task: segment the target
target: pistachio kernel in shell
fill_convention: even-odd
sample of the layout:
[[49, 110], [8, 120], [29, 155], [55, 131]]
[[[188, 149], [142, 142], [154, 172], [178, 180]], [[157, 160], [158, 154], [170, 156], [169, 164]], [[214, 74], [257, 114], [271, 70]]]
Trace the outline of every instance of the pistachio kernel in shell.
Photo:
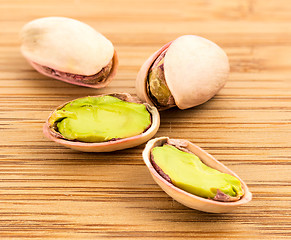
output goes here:
[[107, 79], [112, 69], [113, 65], [113, 60], [111, 60], [106, 66], [101, 69], [101, 71], [93, 75], [88, 76], [77, 74], [76, 74], [65, 72], [45, 66], [40, 65], [34, 62], [31, 62], [32, 65], [41, 72], [46, 75], [56, 78], [60, 78], [65, 79], [71, 83], [75, 84], [82, 83], [80, 84], [85, 84], [88, 86], [92, 86], [100, 83], [104, 83]]
[[149, 72], [148, 77], [148, 91], [156, 106], [166, 107], [167, 106], [171, 106], [175, 105], [174, 99], [166, 83], [164, 72], [164, 59], [166, 52], [167, 48], [155, 61], [152, 66]]
[[204, 164], [197, 156], [190, 152], [179, 149], [174, 146], [165, 143], [163, 146], [153, 148], [151, 154], [151, 160], [158, 173], [169, 182], [181, 189], [197, 196], [223, 202], [240, 200], [244, 193], [240, 181], [235, 177], [229, 174], [223, 173]]
[[62, 138], [73, 141], [89, 142], [103, 142], [118, 139], [127, 138], [141, 134], [149, 128], [151, 124], [151, 115], [143, 104], [123, 101], [115, 97], [109, 96], [101, 96], [97, 97], [86, 97], [75, 100], [67, 104], [63, 107], [53, 112], [49, 120], [50, 127], [56, 132], [60, 134]]

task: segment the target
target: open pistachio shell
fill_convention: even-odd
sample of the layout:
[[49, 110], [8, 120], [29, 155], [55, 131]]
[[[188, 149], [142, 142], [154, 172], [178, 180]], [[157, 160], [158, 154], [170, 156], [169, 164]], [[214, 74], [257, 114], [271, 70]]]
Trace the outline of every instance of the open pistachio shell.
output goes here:
[[118, 63], [116, 52], [111, 42], [101, 34], [88, 25], [79, 21], [73, 19], [62, 17], [46, 17], [31, 21], [22, 28], [20, 35], [22, 43], [21, 47], [21, 51], [23, 55], [34, 68], [39, 72], [47, 76], [70, 83], [77, 85], [96, 88], [105, 87], [112, 79], [116, 72]]
[[[52, 112], [44, 125], [43, 130], [45, 136], [59, 144], [63, 145], [66, 147], [80, 151], [87, 152], [109, 152], [129, 148], [139, 145], [147, 141], [153, 137], [157, 132], [159, 127], [160, 121], [159, 113], [155, 107], [153, 107], [146, 103], [144, 103], [148, 112], [150, 113], [151, 117], [151, 123], [150, 127], [140, 134], [135, 136], [125, 138], [113, 139], [108, 141], [102, 142], [88, 142], [74, 141], [66, 139], [58, 132], [54, 128], [51, 124], [50, 120], [55, 111], [61, 108], [71, 102], [67, 102], [58, 107], [56, 110]], [[124, 101], [128, 102], [141, 103], [137, 98], [133, 97], [129, 94], [125, 93], [113, 93], [115, 94], [99, 95], [94, 97], [105, 96], [112, 96]]]
[[149, 90], [148, 81], [149, 73], [155, 61], [161, 54], [165, 52], [163, 68], [165, 81], [171, 93], [177, 107], [181, 109], [184, 109], [196, 106], [205, 102], [214, 96], [224, 85], [229, 73], [229, 65], [228, 58], [224, 51], [216, 44], [202, 37], [191, 35], [186, 35], [180, 37], [173, 41], [168, 43], [148, 58], [141, 68], [137, 76], [136, 83], [137, 96], [142, 100], [154, 105], [160, 110], [164, 110], [173, 106], [159, 106], [152, 97]]
[[[222, 213], [229, 212], [233, 210], [239, 206], [244, 204], [248, 202], [252, 199], [252, 195], [247, 186], [236, 174], [205, 151], [194, 144], [186, 140], [178, 139], [171, 139], [167, 137], [161, 137], [150, 140], [147, 144], [143, 152], [143, 157], [144, 161], [148, 168], [153, 178], [160, 187], [170, 196], [174, 199], [187, 207], [202, 211], [214, 213]], [[241, 183], [244, 194], [239, 200], [235, 201], [225, 202], [217, 201], [210, 199], [203, 198], [192, 194], [181, 189], [175, 186], [159, 174], [154, 167], [151, 162], [151, 150], [157, 146], [161, 146], [166, 143], [181, 147], [194, 154], [199, 157], [202, 162], [208, 166], [217, 170], [221, 172], [229, 174], [236, 177]]]

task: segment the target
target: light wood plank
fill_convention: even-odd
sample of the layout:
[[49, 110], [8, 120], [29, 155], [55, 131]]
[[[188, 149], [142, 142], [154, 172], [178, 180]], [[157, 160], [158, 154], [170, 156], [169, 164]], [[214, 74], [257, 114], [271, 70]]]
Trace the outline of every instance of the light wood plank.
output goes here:
[[[148, 0], [144, 1], [124, 0], [97, 1], [93, 0], [47, 0], [43, 1], [29, 0], [0, 0], [0, 221], [0, 239], [198, 239], [291, 239], [291, 169], [290, 165], [291, 153], [291, 2], [287, 0], [227, 0], [223, 1], [209, 0]], [[140, 66], [150, 55], [164, 44], [183, 34], [196, 34], [206, 37], [223, 47], [230, 59], [231, 71], [227, 84], [213, 99], [202, 105], [184, 111], [173, 109], [161, 113], [161, 126], [156, 136], [168, 136], [174, 138], [185, 138], [204, 148], [236, 172], [245, 180], [253, 194], [253, 201], [229, 214], [209, 214], [193, 210], [183, 206], [169, 197], [155, 184], [143, 162], [141, 155], [144, 145], [112, 153], [83, 153], [64, 148], [46, 139], [42, 133], [42, 127], [50, 112], [60, 104], [82, 96], [116, 92], [128, 92], [135, 95], [135, 79]], [[120, 63], [116, 77], [108, 87], [98, 90], [79, 87], [45, 77], [34, 71], [21, 55], [19, 49], [19, 31], [26, 22], [38, 17], [59, 15], [76, 18], [89, 24], [109, 38], [117, 49]]]

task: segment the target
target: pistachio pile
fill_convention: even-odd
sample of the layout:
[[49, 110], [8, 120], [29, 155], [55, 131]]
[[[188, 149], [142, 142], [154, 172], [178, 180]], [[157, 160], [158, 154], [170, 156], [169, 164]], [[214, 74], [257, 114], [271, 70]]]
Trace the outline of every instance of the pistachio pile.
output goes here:
[[[159, 128], [160, 122], [159, 111], [171, 108], [176, 106], [181, 109], [191, 108], [207, 101], [213, 97], [224, 85], [229, 73], [229, 62], [226, 54], [218, 45], [202, 37], [191, 35], [184, 35], [168, 43], [149, 57], [141, 67], [136, 77], [136, 91], [139, 98], [133, 97], [127, 93], [117, 93], [83, 97], [63, 104], [52, 111], [43, 128], [44, 134], [50, 139], [69, 148], [86, 152], [109, 152], [137, 146], [151, 140], [147, 143], [143, 153], [143, 158], [152, 176], [165, 192], [179, 202], [191, 208], [209, 212], [227, 212], [251, 200], [252, 196], [245, 183], [233, 172], [202, 149], [186, 140], [178, 139], [170, 139], [166, 137], [149, 140], [155, 135]], [[104, 36], [93, 28], [84, 23], [73, 19], [62, 17], [47, 17], [34, 20], [26, 24], [21, 31], [20, 35], [22, 41], [21, 52], [34, 69], [43, 75], [69, 83], [86, 87], [97, 88], [105, 87], [110, 83], [117, 71], [118, 59], [113, 44]]]

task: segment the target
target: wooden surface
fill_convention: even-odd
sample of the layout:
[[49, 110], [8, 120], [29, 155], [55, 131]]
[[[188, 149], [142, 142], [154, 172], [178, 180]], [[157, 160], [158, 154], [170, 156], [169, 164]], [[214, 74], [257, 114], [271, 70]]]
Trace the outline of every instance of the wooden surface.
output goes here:
[[[1, 146], [0, 179], [0, 239], [222, 239], [291, 239], [291, 129], [291, 1], [285, 0], [152, 0], [148, 1], [120, 0], [59, 0], [42, 1], [30, 0], [0, 0], [0, 142]], [[66, 101], [88, 95], [116, 92], [127, 92], [135, 94], [135, 78], [139, 68], [149, 55], [166, 43], [183, 34], [194, 34], [203, 36], [219, 44], [229, 56], [231, 67], [229, 81], [214, 99], [200, 106], [184, 111], [173, 109], [161, 113], [161, 126], [156, 136], [168, 136], [174, 138], [185, 138], [204, 148], [237, 173], [248, 185], [253, 194], [253, 201], [229, 214], [208, 214], [187, 208], [173, 200], [155, 184], [142, 160], [141, 154], [144, 145], [131, 149], [110, 153], [82, 153], [67, 149], [48, 140], [42, 135], [42, 126], [51, 110]], [[98, 90], [75, 86], [45, 77], [33, 70], [20, 54], [18, 34], [22, 26], [30, 20], [46, 16], [67, 16], [86, 22], [101, 32], [113, 42], [119, 55], [120, 63], [117, 76], [108, 87]]]

